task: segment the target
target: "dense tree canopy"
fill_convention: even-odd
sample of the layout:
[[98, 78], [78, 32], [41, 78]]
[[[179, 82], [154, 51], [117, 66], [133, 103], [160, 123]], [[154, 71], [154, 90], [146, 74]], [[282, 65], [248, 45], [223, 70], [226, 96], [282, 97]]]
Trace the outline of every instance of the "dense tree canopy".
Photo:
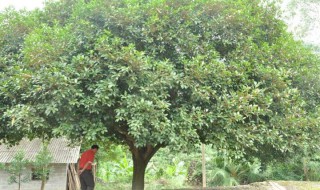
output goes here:
[[0, 14], [0, 70], [1, 74], [0, 87], [0, 113], [1, 119], [0, 138], [8, 142], [16, 142], [23, 138], [66, 136], [72, 139], [87, 139], [92, 140], [107, 138], [117, 143], [127, 144], [132, 152], [134, 162], [133, 189], [143, 189], [143, 178], [146, 165], [159, 148], [170, 145], [184, 147], [202, 142], [213, 144], [218, 148], [230, 151], [239, 156], [259, 156], [263, 158], [277, 157], [304, 148], [317, 148], [319, 129], [318, 115], [319, 91], [317, 86], [319, 73], [319, 59], [300, 43], [294, 41], [291, 35], [287, 33], [284, 23], [279, 20], [276, 9], [272, 5], [257, 1], [205, 0], [194, 1], [176, 0], [93, 0], [89, 1], [73, 0], [63, 0], [53, 3], [48, 3], [44, 9], [31, 12], [8, 10]]

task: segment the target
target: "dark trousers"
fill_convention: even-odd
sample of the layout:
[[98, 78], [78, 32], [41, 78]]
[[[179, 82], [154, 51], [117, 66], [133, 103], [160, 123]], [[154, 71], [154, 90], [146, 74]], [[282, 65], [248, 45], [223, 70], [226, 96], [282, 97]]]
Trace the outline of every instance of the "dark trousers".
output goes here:
[[95, 185], [93, 175], [91, 170], [84, 170], [80, 175], [81, 190], [93, 190]]

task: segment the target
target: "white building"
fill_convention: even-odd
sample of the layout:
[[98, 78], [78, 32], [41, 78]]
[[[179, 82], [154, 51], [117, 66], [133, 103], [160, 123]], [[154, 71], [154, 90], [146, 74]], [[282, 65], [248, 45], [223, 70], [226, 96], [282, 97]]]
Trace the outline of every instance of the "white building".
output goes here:
[[[48, 147], [48, 148], [53, 158], [50, 169], [52, 170], [49, 174], [48, 180], [45, 186], [45, 190], [64, 190], [69, 189], [76, 190], [67, 186], [73, 183], [77, 183], [78, 178], [74, 168], [69, 166], [74, 166], [75, 163], [77, 163], [79, 156], [80, 146], [76, 146], [72, 147], [68, 146], [68, 142], [65, 138], [52, 139]], [[9, 148], [5, 145], [0, 145], [0, 163], [5, 165], [9, 165], [17, 152], [22, 151], [25, 153], [25, 158], [31, 161], [33, 161], [38, 153], [41, 149], [42, 144], [40, 139], [35, 139], [31, 141], [27, 140], [22, 140], [17, 146], [9, 147]], [[0, 190], [18, 190], [18, 184], [9, 184], [9, 174], [4, 170], [0, 170]], [[40, 189], [41, 185], [41, 180], [33, 179], [32, 174], [32, 169], [30, 165], [29, 170], [30, 182], [22, 183], [21, 190], [35, 190]]]

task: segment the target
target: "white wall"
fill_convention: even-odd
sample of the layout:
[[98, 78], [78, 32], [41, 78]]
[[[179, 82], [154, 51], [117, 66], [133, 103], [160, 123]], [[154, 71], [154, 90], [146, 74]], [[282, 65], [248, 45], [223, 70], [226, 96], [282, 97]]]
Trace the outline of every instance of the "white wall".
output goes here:
[[[49, 179], [46, 184], [45, 189], [48, 190], [66, 190], [67, 174], [67, 165], [65, 164], [55, 164], [51, 166], [53, 170], [50, 172]], [[13, 184], [9, 185], [8, 182], [9, 175], [6, 171], [0, 170], [0, 190], [18, 190], [18, 186], [17, 184]], [[22, 190], [40, 190], [41, 186], [41, 181], [39, 180], [34, 181], [34, 180], [30, 180], [29, 182], [23, 183], [22, 182], [21, 189]], [[31, 174], [31, 170], [30, 168], [30, 172]], [[30, 178], [31, 179], [31, 175]]]

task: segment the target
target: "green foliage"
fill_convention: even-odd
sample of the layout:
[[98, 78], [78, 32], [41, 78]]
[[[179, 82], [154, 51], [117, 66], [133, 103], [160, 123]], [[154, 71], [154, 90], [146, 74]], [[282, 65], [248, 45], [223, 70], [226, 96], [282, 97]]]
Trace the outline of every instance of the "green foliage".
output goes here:
[[[233, 160], [225, 154], [219, 153], [214, 149], [208, 148], [206, 152], [207, 187], [222, 186], [227, 186], [248, 184], [268, 180], [282, 180], [299, 181], [306, 180], [315, 181], [319, 180], [319, 160], [317, 156], [307, 157], [302, 157], [296, 154], [295, 158], [281, 161], [276, 161], [269, 163], [265, 166], [261, 166], [261, 162], [257, 159], [250, 160]], [[151, 160], [146, 171], [146, 189], [152, 190], [157, 189], [186, 188], [190, 186], [201, 186], [202, 177], [201, 170], [201, 153], [195, 150], [186, 153], [178, 152], [171, 154], [172, 150], [165, 148], [159, 151]], [[123, 147], [118, 146], [110, 149], [106, 155], [102, 156], [102, 152], [99, 152], [98, 163], [99, 172], [98, 177], [107, 183], [105, 186], [101, 185], [101, 189], [130, 189], [129, 181], [131, 177], [131, 171], [119, 166], [118, 163], [123, 160], [122, 156], [125, 155], [129, 156], [129, 152]], [[124, 174], [119, 176], [119, 173]]]
[[48, 149], [48, 144], [44, 143], [43, 143], [42, 147], [38, 154], [36, 156], [35, 161], [31, 164], [33, 165], [34, 173], [41, 181], [42, 182], [41, 189], [42, 190], [44, 189], [45, 185], [46, 182], [49, 176], [48, 176], [51, 171], [50, 165], [53, 159], [53, 158], [49, 150]]
[[0, 68], [1, 72], [6, 63], [11, 64], [20, 59], [19, 53], [24, 42], [24, 39], [28, 33], [32, 31], [39, 23], [38, 19], [39, 13], [38, 11], [29, 12], [25, 11], [16, 11], [10, 8], [11, 9], [7, 9], [0, 13], [0, 22], [1, 26], [0, 37], [0, 42], [2, 45], [0, 52], [1, 57]]
[[[151, 160], [146, 171], [146, 189], [154, 189], [185, 188], [189, 186], [200, 186], [202, 181], [201, 166], [201, 153], [198, 151], [192, 151], [184, 153], [180, 152], [173, 154], [169, 154], [172, 150], [165, 148], [159, 151]], [[229, 158], [224, 154], [218, 154], [216, 150], [208, 149], [206, 154], [207, 178], [208, 187], [219, 186], [230, 186], [240, 184], [245, 184], [262, 181], [268, 179], [273, 180], [272, 176], [267, 176], [267, 173], [262, 171], [259, 160], [249, 161], [236, 161]], [[114, 147], [108, 152], [108, 156], [98, 157], [98, 166], [99, 170], [98, 177], [107, 184], [108, 188], [107, 189], [117, 188], [128, 189], [128, 183], [131, 177], [132, 171], [125, 169], [128, 167], [118, 167], [125, 164], [118, 164], [123, 161], [123, 155], [127, 154], [129, 157], [129, 152], [122, 148], [118, 147]], [[110, 156], [116, 153], [119, 156]], [[130, 165], [132, 170], [132, 161]]]
[[[172, 155], [169, 153], [172, 151], [165, 147], [164, 149], [159, 151], [157, 155], [153, 157], [148, 166], [146, 170], [146, 177], [147, 189], [162, 188], [175, 188], [184, 187], [187, 174], [187, 163], [194, 158], [194, 154], [190, 155], [183, 153]], [[129, 159], [130, 153], [125, 147], [121, 146], [110, 146], [107, 152], [103, 152], [99, 150], [98, 154], [96, 158], [98, 165], [98, 178], [105, 182], [109, 189], [113, 189], [118, 188], [123, 189], [128, 188], [130, 181], [132, 177], [133, 164], [131, 159]]]
[[315, 155], [311, 157], [303, 155], [298, 155], [294, 157], [286, 160], [282, 162], [278, 162], [270, 163], [267, 167], [266, 172], [265, 170], [265, 175], [268, 179], [277, 180], [282, 180], [301, 181], [305, 180], [306, 181], [319, 181], [320, 177], [319, 173], [320, 167], [319, 159]]
[[214, 159], [213, 168], [213, 170], [209, 171], [209, 184], [215, 186], [231, 186], [238, 185], [240, 180], [240, 179], [245, 171], [242, 171], [241, 165], [237, 165], [229, 160], [223, 157], [218, 157]]
[[320, 179], [320, 164], [319, 160], [309, 160], [305, 163], [304, 164], [304, 176], [303, 174], [304, 180], [311, 181], [319, 181]]
[[63, 27], [56, 25], [51, 27], [45, 24], [43, 24], [37, 28], [30, 33], [24, 40], [24, 47], [22, 51], [24, 58], [23, 57], [24, 64], [31, 65], [29, 66], [37, 68], [41, 65], [49, 64], [56, 61], [63, 59], [70, 54], [72, 54], [73, 47], [72, 47], [74, 43], [72, 42], [74, 37], [70, 31], [72, 29], [69, 27]]
[[[261, 163], [258, 159], [246, 160], [237, 160], [233, 159], [225, 153], [217, 151], [215, 148], [206, 150], [206, 170], [207, 184], [209, 187], [218, 186], [230, 186], [248, 184], [250, 183], [262, 181], [267, 178], [262, 170]], [[199, 157], [197, 161], [194, 157], [192, 162], [197, 163], [193, 166], [193, 170], [189, 172], [188, 177], [189, 178], [188, 183], [195, 185], [201, 185], [202, 179], [201, 163]]]
[[15, 154], [11, 162], [5, 169], [8, 172], [9, 176], [9, 180], [8, 178], [9, 184], [16, 183], [18, 184], [18, 189], [20, 190], [22, 183], [26, 183], [26, 182], [30, 181], [30, 173], [28, 172], [28, 168], [27, 168], [30, 163], [25, 157], [25, 156], [24, 152], [20, 151]]
[[99, 151], [98, 155], [97, 155], [96, 159], [98, 162], [98, 177], [104, 181], [111, 183], [127, 183], [131, 180], [133, 168], [133, 164], [128, 151], [125, 147], [119, 145], [117, 146], [114, 145], [108, 149], [108, 152], [103, 153]]
[[[4, 100], [18, 102], [5, 112], [3, 119], [27, 134], [34, 135], [46, 132], [48, 136], [67, 134], [72, 138], [96, 139], [114, 133], [119, 141], [123, 141], [123, 131], [135, 140], [135, 145], [141, 147], [147, 144], [158, 144], [184, 146], [189, 142], [199, 142], [198, 135], [202, 141], [224, 145], [226, 149], [255, 152], [259, 149], [277, 149], [279, 153], [293, 150], [298, 144], [291, 137], [304, 132], [300, 126], [315, 128], [316, 123], [310, 122], [312, 118], [305, 112], [300, 94], [305, 91], [305, 97], [317, 95], [315, 89], [302, 90], [307, 86], [300, 77], [305, 76], [299, 72], [309, 64], [314, 64], [317, 60], [298, 44], [293, 42], [291, 37], [285, 34], [283, 23], [273, 17], [276, 12], [271, 8], [256, 6], [257, 4], [247, 1], [236, 2], [238, 3], [207, 1], [191, 3], [183, 1], [151, 2], [142, 4], [131, 2], [132, 6], [112, 1], [107, 2], [95, 1], [88, 3], [62, 1], [56, 4], [50, 2], [42, 15], [51, 13], [58, 7], [71, 10], [55, 22], [39, 20], [44, 23], [36, 26], [25, 36], [21, 53], [25, 56], [14, 66], [16, 73], [9, 72], [2, 89]], [[232, 138], [230, 143], [223, 137], [226, 131]], [[282, 131], [294, 133], [286, 136], [278, 134]], [[78, 26], [78, 22], [87, 29], [81, 32]], [[286, 127], [296, 124], [299, 131]], [[319, 101], [316, 96], [310, 108]], [[281, 131], [273, 127], [281, 125]], [[105, 5], [114, 5], [112, 9]], [[292, 64], [286, 64], [288, 58]], [[306, 136], [302, 140], [312, 139]], [[207, 20], [208, 16], [216, 19]], [[269, 139], [261, 138], [268, 135]], [[110, 20], [102, 25], [104, 20]], [[296, 87], [302, 87], [300, 92]], [[259, 133], [254, 132], [259, 128]], [[79, 43], [81, 48], [77, 49]]]
[[287, 180], [298, 181], [302, 180], [302, 175], [303, 171], [301, 170], [302, 168], [297, 163], [293, 162], [283, 162], [281, 163], [276, 163], [272, 164], [267, 168], [266, 172], [268, 176], [269, 179], [280, 180]]
[[179, 188], [183, 187], [186, 183], [188, 164], [190, 160], [192, 160], [193, 155], [188, 155], [185, 153], [173, 154], [169, 154], [173, 151], [167, 148], [164, 148], [158, 152], [156, 156], [153, 157], [148, 166], [146, 170], [146, 181], [159, 189], [162, 188]]
[[[228, 151], [235, 157], [239, 158], [256, 156], [262, 158], [264, 162], [303, 150], [318, 150], [319, 134], [318, 104], [320, 100], [317, 85], [313, 83], [319, 80], [319, 58], [288, 34], [284, 23], [277, 19], [279, 13], [272, 4], [262, 1], [238, 0], [240, 1], [220, 0], [185, 1], [181, 0], [133, 0], [123, 1], [113, 0], [77, 1], [73, 0], [48, 3], [44, 10], [29, 13], [9, 11], [0, 14], [1, 23], [8, 29], [0, 33], [4, 46], [0, 47], [1, 56], [0, 89], [0, 138], [13, 143], [23, 138], [66, 136], [73, 140], [98, 141], [105, 138], [113, 142], [128, 145], [134, 158], [139, 160], [133, 163], [146, 164], [160, 147], [171, 146], [179, 149], [193, 147], [201, 142], [214, 145], [220, 150]], [[16, 33], [9, 33], [22, 25], [24, 29]], [[131, 168], [129, 162], [122, 161], [127, 164], [118, 167]], [[25, 18], [28, 22], [22, 23]]]

